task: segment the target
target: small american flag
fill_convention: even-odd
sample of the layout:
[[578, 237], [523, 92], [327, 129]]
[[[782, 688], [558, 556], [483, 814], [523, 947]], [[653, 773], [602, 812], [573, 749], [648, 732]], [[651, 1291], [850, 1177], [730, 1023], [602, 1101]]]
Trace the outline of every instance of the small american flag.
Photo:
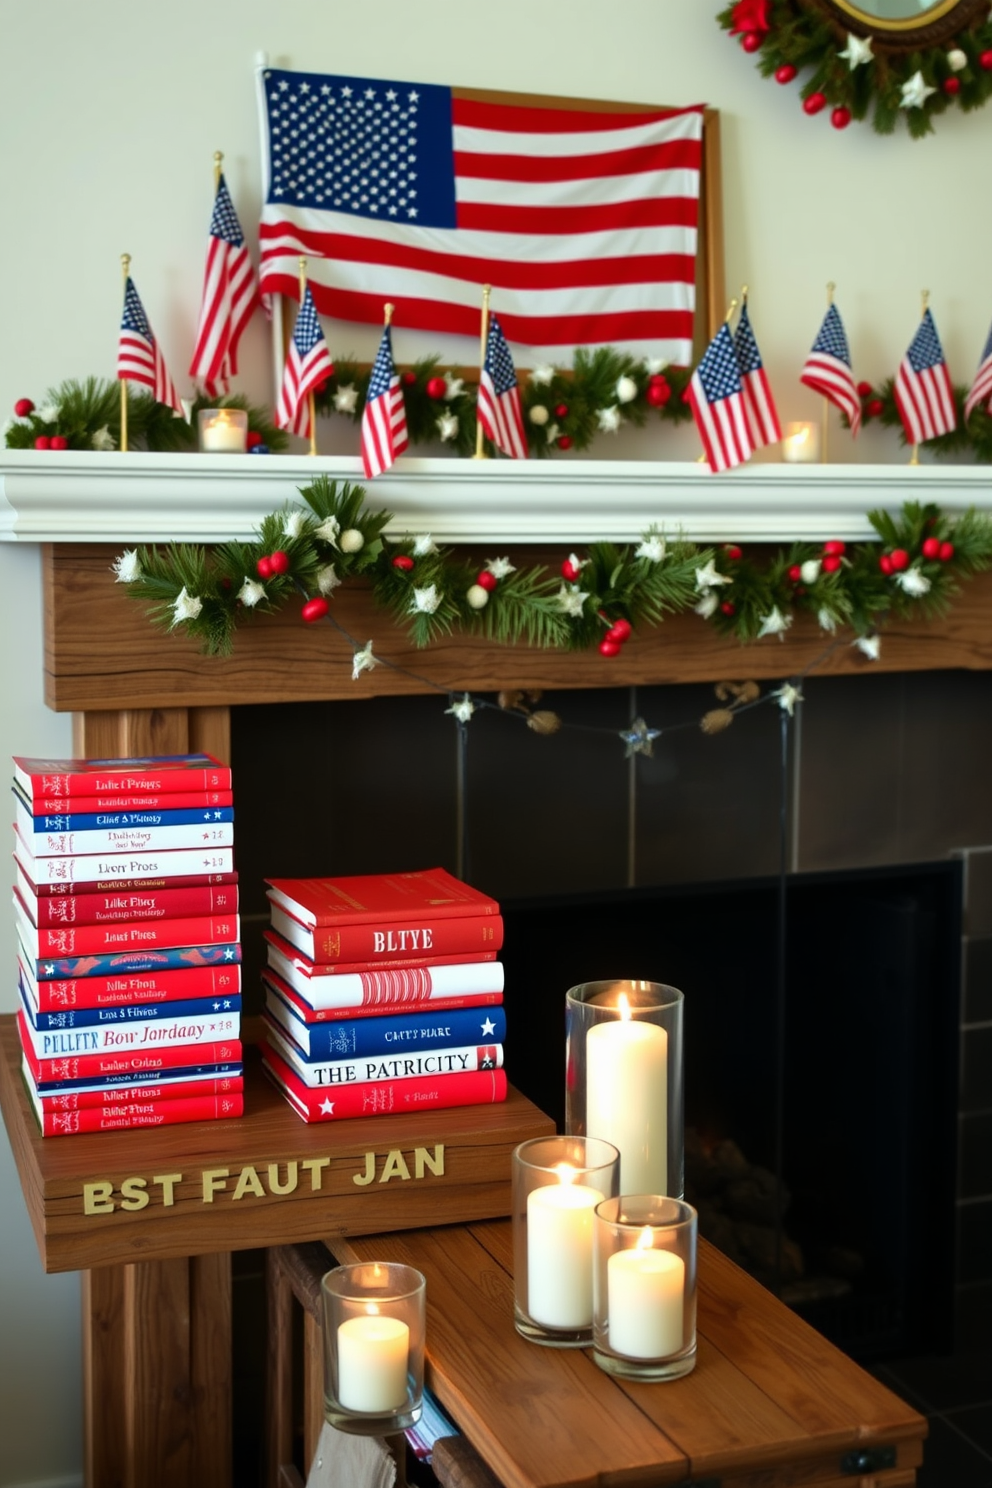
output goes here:
[[744, 402], [753, 450], [781, 440], [782, 432], [772, 394], [753, 332], [745, 301], [733, 337], [734, 348], [742, 382]]
[[218, 182], [210, 229], [199, 323], [189, 376], [201, 381], [208, 397], [228, 392], [230, 377], [237, 374], [237, 344], [257, 302], [257, 283], [240, 224], [222, 174]]
[[522, 416], [519, 389], [510, 352], [497, 319], [491, 315], [484, 363], [481, 374], [478, 398], [478, 416], [485, 434], [498, 449], [512, 458], [526, 458], [528, 451]]
[[843, 324], [836, 306], [831, 303], [800, 375], [800, 381], [822, 395], [847, 415], [853, 436], [857, 435], [861, 421], [861, 401], [853, 375], [848, 344]]
[[689, 383], [689, 399], [697, 427], [711, 471], [722, 472], [749, 460], [753, 450], [745, 407], [742, 380], [729, 327], [725, 322], [707, 348]]
[[405, 410], [400, 382], [393, 364], [390, 326], [384, 329], [370, 379], [361, 424], [361, 450], [365, 475], [369, 480], [389, 469], [398, 455], [406, 449], [408, 444]]
[[992, 328], [990, 330], [975, 378], [967, 395], [964, 407], [964, 416], [966, 421], [975, 407], [984, 404], [992, 412]]
[[117, 371], [118, 379], [133, 381], [150, 388], [156, 401], [172, 408], [179, 415], [185, 417], [185, 411], [167, 370], [160, 349], [151, 329], [132, 279], [128, 276], [125, 287], [124, 304], [119, 336]]
[[907, 440], [910, 444], [917, 444], [953, 430], [956, 426], [956, 415], [951, 380], [931, 312], [926, 308], [915, 336], [899, 367], [894, 386], [894, 396]]
[[281, 390], [275, 416], [276, 425], [307, 438], [312, 434], [308, 394], [335, 371], [317, 315], [310, 289], [307, 284], [288, 351]]

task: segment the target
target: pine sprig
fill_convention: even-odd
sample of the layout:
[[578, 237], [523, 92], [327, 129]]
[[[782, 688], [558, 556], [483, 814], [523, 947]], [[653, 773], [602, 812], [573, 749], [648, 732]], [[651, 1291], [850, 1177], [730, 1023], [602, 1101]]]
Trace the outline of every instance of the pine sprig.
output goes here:
[[[974, 408], [966, 421], [963, 408], [969, 389], [964, 385], [954, 385], [953, 396], [956, 413], [956, 426], [953, 431], [922, 442], [922, 447], [941, 459], [954, 458], [963, 454], [969, 454], [974, 463], [992, 463], [992, 415], [985, 404]], [[888, 377], [876, 387], [870, 388], [862, 397], [862, 416], [866, 423], [875, 419], [884, 426], [897, 429], [901, 445], [906, 446], [910, 443], [906, 436], [895, 398], [895, 380]], [[842, 415], [842, 421], [847, 425], [846, 417]]]

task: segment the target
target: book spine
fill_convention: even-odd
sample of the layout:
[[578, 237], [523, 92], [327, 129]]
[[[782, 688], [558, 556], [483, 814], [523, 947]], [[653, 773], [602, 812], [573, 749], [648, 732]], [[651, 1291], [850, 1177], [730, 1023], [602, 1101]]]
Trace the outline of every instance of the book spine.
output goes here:
[[[212, 1065], [242, 1064], [242, 1045], [237, 1037], [220, 1042], [192, 1044], [186, 1043], [146, 1050], [66, 1054], [55, 1057], [40, 1057], [35, 1053], [29, 1026], [21, 1008], [17, 1014], [21, 1045], [35, 1082], [85, 1079], [93, 1083], [98, 1077], [129, 1076], [180, 1067], [199, 1068]], [[223, 1072], [241, 1073], [240, 1069]]]
[[[307, 1024], [329, 1024], [358, 1016], [354, 1007], [316, 1007], [302, 994], [291, 987], [271, 969], [266, 969], [262, 975], [263, 984], [277, 992], [291, 1007], [296, 1016]], [[422, 1010], [435, 1012], [500, 1005], [503, 1000], [503, 993], [490, 992], [474, 994], [433, 997]], [[420, 1010], [421, 1004], [386, 1003], [377, 1006], [364, 1016], [409, 1016]]]
[[91, 1132], [163, 1126], [197, 1121], [233, 1118], [243, 1115], [244, 1103], [242, 1094], [234, 1093], [226, 1096], [202, 1096], [185, 1099], [151, 1101], [137, 1100], [125, 1104], [96, 1107], [64, 1112], [42, 1111], [39, 1118], [42, 1132], [45, 1137]]
[[195, 824], [72, 830], [28, 831], [21, 827], [20, 835], [33, 859], [76, 857], [84, 855], [154, 853], [158, 855], [173, 850], [230, 848], [234, 839], [233, 821], [205, 823], [201, 820]]
[[59, 880], [39, 884], [31, 881], [19, 862], [15, 858], [19, 881], [23, 880], [36, 899], [80, 897], [118, 893], [145, 893], [217, 886], [237, 886], [238, 872], [197, 873], [185, 875], [98, 879], [88, 882], [80, 880]]
[[157, 951], [96, 954], [63, 958], [36, 958], [26, 955], [26, 963], [33, 978], [38, 981], [59, 980], [154, 970], [175, 970], [222, 964], [238, 964], [241, 960], [241, 945], [235, 944], [165, 948]]
[[504, 987], [504, 967], [496, 960], [484, 963], [457, 963], [452, 966], [384, 968], [331, 978], [312, 976], [308, 984], [307, 996], [314, 1005], [343, 1007], [349, 1005], [378, 1012], [384, 1005], [402, 1005], [414, 1012], [433, 1004], [435, 996], [453, 993], [467, 997], [476, 992], [502, 992]]
[[90, 813], [65, 811], [35, 815], [28, 814], [19, 800], [22, 830], [38, 836], [67, 833], [140, 829], [164, 829], [186, 827], [196, 828], [233, 823], [234, 812], [232, 807], [200, 808], [181, 810], [98, 811]]
[[[329, 989], [332, 979], [384, 970], [382, 961], [318, 965], [271, 929], [262, 931], [267, 944], [267, 957], [270, 966], [286, 979], [303, 988], [314, 982]], [[389, 970], [400, 970], [448, 965], [463, 965], [495, 962], [498, 952], [492, 951], [406, 958], [389, 964]]]
[[58, 1010], [77, 1007], [97, 1008], [235, 995], [241, 990], [241, 968], [237, 965], [229, 965], [114, 975], [38, 981], [30, 976], [24, 962], [19, 961], [21, 972], [28, 986], [31, 1000], [41, 1010]]
[[134, 759], [135, 770], [125, 768], [127, 761], [107, 761], [107, 770], [101, 770], [99, 761], [93, 762], [93, 768], [85, 771], [30, 770], [31, 761], [15, 760], [15, 777], [27, 796], [41, 795], [59, 798], [106, 793], [151, 791], [160, 793], [232, 790], [232, 772], [230, 767], [222, 765], [203, 756], [203, 765], [182, 763], [188, 756]]
[[422, 1015], [401, 1014], [395, 1017], [365, 1017], [329, 1024], [308, 1024], [295, 1015], [290, 1006], [273, 991], [266, 995], [266, 1009], [309, 1059], [337, 1060], [420, 1051], [426, 1049], [463, 1047], [474, 1042], [501, 1045], [505, 1038], [505, 1010], [501, 1007]]
[[187, 999], [155, 1004], [126, 1004], [105, 1008], [78, 1008], [56, 1011], [43, 1011], [34, 1007], [29, 993], [24, 991], [25, 1006], [31, 1026], [38, 1032], [153, 1022], [179, 1018], [202, 1019], [221, 1013], [237, 1015], [241, 1012], [241, 999], [240, 995], [218, 999]]
[[33, 857], [20, 843], [17, 855], [23, 864], [28, 877], [41, 893], [43, 884], [76, 882], [88, 889], [114, 881], [139, 882], [154, 879], [170, 880], [180, 877], [202, 883], [215, 881], [210, 875], [232, 873], [234, 868], [233, 849], [210, 846], [164, 851], [101, 853], [83, 853], [67, 856]]
[[207, 1096], [236, 1094], [243, 1091], [243, 1076], [233, 1076], [151, 1082], [137, 1081], [128, 1084], [88, 1090], [78, 1090], [49, 1095], [37, 1095], [37, 1102], [45, 1112], [85, 1110], [103, 1106], [111, 1106], [137, 1100], [163, 1101]]
[[273, 927], [310, 956], [316, 965], [357, 962], [367, 962], [373, 965], [416, 958], [499, 950], [503, 942], [503, 919], [499, 914], [423, 921], [416, 924], [361, 924], [319, 928], [310, 932], [273, 906], [271, 913]]
[[[229, 807], [233, 805], [233, 791], [156, 793], [141, 792], [78, 796], [70, 798], [72, 812], [87, 813], [113, 811], [165, 810], [170, 811], [203, 809], [209, 807]], [[24, 803], [30, 807], [30, 814], [34, 816], [65, 812], [70, 803], [69, 799], [39, 794]]]
[[217, 917], [212, 916], [158, 921], [151, 923], [116, 923], [109, 925], [68, 925], [39, 929], [22, 922], [22, 938], [27, 948], [37, 957], [79, 956], [90, 953], [115, 953], [153, 949], [232, 943], [240, 938], [239, 917]]
[[332, 1089], [348, 1085], [406, 1079], [503, 1067], [503, 1047], [496, 1044], [479, 1044], [406, 1054], [381, 1055], [328, 1061], [310, 1059], [295, 1048], [267, 1013], [263, 1013], [262, 1020], [266, 1038], [303, 1083], [313, 1088]]
[[375, 1082], [338, 1089], [331, 1093], [309, 1089], [296, 1080], [288, 1066], [270, 1049], [263, 1048], [263, 1066], [300, 1116], [307, 1122], [337, 1120], [363, 1116], [503, 1102], [506, 1098], [507, 1086], [505, 1071], [499, 1069], [410, 1080]]
[[218, 1078], [243, 1077], [243, 1065], [238, 1059], [225, 1062], [175, 1066], [165, 1071], [139, 1070], [121, 1073], [86, 1074], [69, 1078], [51, 1077], [44, 1073], [36, 1077], [29, 1063], [26, 1078], [40, 1098], [55, 1095], [91, 1093], [102, 1094], [112, 1089], [131, 1090], [148, 1085], [154, 1080], [165, 1082], [168, 1076], [175, 1075], [191, 1081], [204, 1077]]
[[136, 892], [62, 895], [40, 898], [32, 896], [26, 879], [18, 872], [18, 888], [30, 918], [41, 928], [45, 929], [67, 925], [91, 925], [186, 919], [196, 917], [233, 915], [237, 913], [239, 898], [237, 885], [216, 887], [204, 886]]
[[165, 1051], [188, 1046], [240, 1040], [240, 1017], [238, 1013], [213, 1013], [196, 1018], [160, 1018], [148, 1023], [47, 1030], [35, 1030], [25, 1014], [23, 1042], [27, 1038], [36, 1059], [41, 1062], [67, 1057], [85, 1057], [106, 1054], [141, 1053], [147, 1051]]

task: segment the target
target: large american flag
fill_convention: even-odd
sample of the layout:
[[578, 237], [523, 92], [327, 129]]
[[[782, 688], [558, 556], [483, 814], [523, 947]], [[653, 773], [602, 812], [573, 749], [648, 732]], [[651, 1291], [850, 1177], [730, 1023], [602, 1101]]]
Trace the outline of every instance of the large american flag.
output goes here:
[[478, 397], [478, 418], [487, 437], [503, 453], [514, 458], [526, 458], [528, 451], [522, 416], [519, 388], [511, 355], [497, 318], [490, 316], [485, 358], [480, 378]]
[[964, 416], [966, 421], [975, 407], [985, 404], [992, 412], [992, 328], [990, 328], [977, 372], [964, 404]]
[[298, 314], [293, 335], [289, 345], [275, 418], [276, 425], [307, 438], [312, 433], [308, 394], [335, 371], [319, 321], [308, 283]]
[[408, 444], [406, 418], [401, 386], [393, 364], [390, 327], [384, 329], [368, 387], [361, 425], [361, 451], [366, 478], [371, 479], [389, 469], [398, 455], [406, 449]]
[[301, 253], [308, 257], [316, 304], [322, 313], [345, 320], [376, 323], [384, 300], [394, 301], [404, 327], [467, 336], [477, 334], [479, 287], [491, 283], [509, 342], [531, 348], [534, 359], [563, 359], [577, 346], [612, 345], [639, 355], [649, 352], [680, 366], [691, 363], [703, 108], [622, 112], [607, 104], [576, 108], [508, 103], [506, 97], [443, 87], [263, 68], [259, 74], [265, 181], [260, 239], [262, 292], [296, 296], [295, 266]]
[[711, 471], [721, 472], [747, 461], [754, 451], [744, 401], [744, 392], [733, 339], [728, 326], [725, 322], [707, 348], [689, 383], [688, 394], [696, 424]]
[[228, 391], [230, 377], [237, 374], [237, 344], [257, 302], [257, 283], [242, 231], [224, 177], [220, 174], [210, 227], [203, 290], [197, 335], [189, 375], [200, 381], [209, 398]]
[[129, 275], [126, 279], [123, 310], [119, 335], [117, 369], [117, 377], [150, 387], [155, 400], [172, 408], [185, 418], [185, 411], [169, 374], [132, 280]]
[[850, 353], [844, 327], [836, 306], [831, 303], [800, 375], [800, 381], [822, 395], [847, 415], [853, 436], [857, 435], [861, 421], [861, 401], [853, 375]]
[[782, 432], [773, 396], [753, 332], [746, 302], [742, 306], [737, 326], [733, 337], [734, 349], [741, 377], [744, 403], [753, 450], [782, 440]]
[[953, 430], [957, 426], [952, 384], [935, 325], [930, 310], [926, 308], [916, 333], [899, 367], [894, 386], [895, 400], [907, 440], [910, 444], [917, 444]]

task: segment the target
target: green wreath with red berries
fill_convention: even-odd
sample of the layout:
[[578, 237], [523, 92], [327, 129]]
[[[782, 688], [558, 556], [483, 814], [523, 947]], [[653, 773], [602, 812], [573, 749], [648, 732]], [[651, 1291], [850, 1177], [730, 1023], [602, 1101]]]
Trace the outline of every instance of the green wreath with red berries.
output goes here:
[[899, 30], [872, 29], [865, 17], [848, 14], [824, 0], [736, 0], [718, 14], [717, 21], [755, 59], [762, 74], [787, 87], [803, 74], [800, 92], [802, 110], [809, 116], [829, 110], [830, 123], [838, 130], [869, 116], [877, 133], [892, 133], [903, 116], [911, 136], [917, 138], [932, 132], [934, 118], [952, 106], [969, 111], [983, 106], [992, 95], [992, 27], [987, 0], [963, 0], [949, 17], [928, 27], [925, 12], [920, 16], [917, 32], [933, 37], [927, 45], [914, 45]]
[[932, 505], [907, 503], [898, 515], [870, 513], [878, 543], [796, 543], [765, 561], [756, 561], [732, 543], [708, 550], [650, 527], [633, 548], [602, 542], [564, 556], [558, 571], [543, 566], [519, 567], [501, 555], [476, 564], [440, 548], [427, 533], [387, 537], [391, 513], [366, 507], [364, 488], [319, 478], [300, 492], [306, 506], [289, 506], [264, 518], [253, 542], [229, 542], [210, 549], [188, 544], [135, 548], [120, 555], [114, 565], [117, 581], [144, 604], [153, 624], [193, 637], [205, 654], [229, 654], [238, 628], [256, 615], [297, 603], [304, 624], [332, 617], [334, 591], [357, 576], [370, 584], [373, 598], [421, 648], [456, 630], [504, 642], [574, 651], [596, 646], [604, 657], [615, 656], [636, 628], [657, 625], [667, 614], [691, 610], [743, 643], [786, 632], [797, 613], [811, 613], [826, 634], [848, 626], [866, 649], [878, 628], [891, 618], [932, 618], [946, 611], [963, 578], [992, 566], [992, 519], [971, 510], [954, 520]]

